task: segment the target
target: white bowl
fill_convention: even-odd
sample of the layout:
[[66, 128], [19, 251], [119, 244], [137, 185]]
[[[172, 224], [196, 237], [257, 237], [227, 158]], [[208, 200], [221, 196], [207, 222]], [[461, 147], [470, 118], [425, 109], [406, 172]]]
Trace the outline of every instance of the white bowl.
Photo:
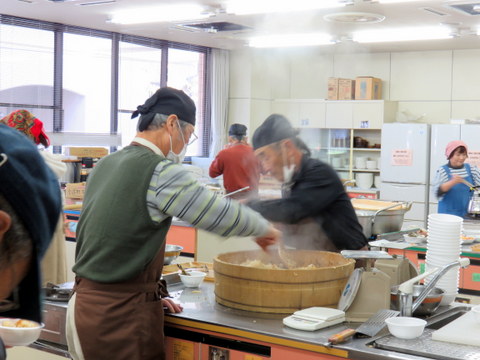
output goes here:
[[480, 324], [480, 305], [476, 305], [478, 306], [474, 306], [471, 310], [473, 312], [474, 316], [475, 319], [478, 324]]
[[435, 213], [437, 214], [432, 214], [428, 215], [428, 219], [429, 223], [431, 221], [441, 223], [447, 223], [445, 222], [454, 223], [463, 223], [463, 219], [461, 217], [454, 215], [449, 214]]
[[[43, 324], [40, 324], [33, 321], [20, 319], [9, 319], [5, 318], [0, 320], [0, 337], [3, 341], [6, 346], [25, 346], [31, 344], [39, 338], [41, 331], [44, 326]], [[26, 322], [33, 327], [18, 327], [15, 325], [19, 325], [19, 322]], [[7, 324], [12, 324], [12, 326], [8, 326]]]
[[183, 284], [187, 287], [198, 287], [203, 281], [206, 276], [206, 272], [194, 271], [187, 271], [188, 275], [180, 274], [180, 278]]
[[421, 336], [427, 323], [425, 320], [417, 318], [411, 317], [394, 317], [388, 318], [385, 321], [391, 334], [398, 338], [407, 339], [413, 339]]
[[358, 187], [364, 189], [368, 189], [372, 187], [374, 178], [373, 177], [373, 173], [357, 173], [355, 176], [356, 183]]

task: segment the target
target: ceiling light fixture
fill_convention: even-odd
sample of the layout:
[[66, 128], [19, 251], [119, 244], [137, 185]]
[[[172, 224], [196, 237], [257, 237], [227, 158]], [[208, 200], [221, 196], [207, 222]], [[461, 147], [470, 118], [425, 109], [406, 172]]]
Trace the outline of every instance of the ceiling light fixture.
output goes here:
[[298, 0], [294, 1], [288, 0], [231, 0], [226, 3], [226, 12], [231, 14], [242, 15], [268, 13], [278, 13], [302, 11], [308, 10], [328, 8], [342, 7], [348, 4], [348, 1], [336, 0]]
[[195, 4], [182, 4], [180, 5], [172, 5], [136, 8], [124, 11], [120, 11], [113, 14], [109, 22], [119, 24], [132, 24], [141, 23], [164, 22], [169, 22], [185, 20], [207, 18], [213, 14], [205, 12], [205, 7]]
[[445, 39], [452, 38], [453, 35], [450, 29], [446, 27], [435, 26], [433, 27], [420, 27], [404, 28], [392, 29], [372, 30], [358, 31], [353, 34], [353, 41], [362, 43], [385, 42], [405, 41], [426, 40]]
[[[386, 4], [391, 3], [402, 3], [411, 2], [426, 1], [424, 0], [375, 0], [374, 2]], [[435, 1], [433, 0], [426, 0], [429, 1]]]
[[269, 35], [253, 37], [249, 39], [249, 46], [252, 47], [266, 48], [283, 47], [313, 46], [318, 45], [327, 45], [335, 43], [330, 35], [322, 33], [307, 33], [305, 34], [287, 34]]

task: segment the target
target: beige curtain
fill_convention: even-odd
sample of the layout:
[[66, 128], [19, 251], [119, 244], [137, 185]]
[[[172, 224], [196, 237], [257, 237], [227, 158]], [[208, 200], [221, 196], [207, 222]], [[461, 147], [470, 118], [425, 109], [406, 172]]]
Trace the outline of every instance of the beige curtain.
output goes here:
[[226, 142], [228, 122], [228, 110], [229, 88], [229, 51], [221, 49], [213, 49], [212, 53], [211, 72], [212, 76], [211, 87], [211, 91], [212, 133], [212, 142], [210, 150], [210, 157], [212, 158], [222, 149]]

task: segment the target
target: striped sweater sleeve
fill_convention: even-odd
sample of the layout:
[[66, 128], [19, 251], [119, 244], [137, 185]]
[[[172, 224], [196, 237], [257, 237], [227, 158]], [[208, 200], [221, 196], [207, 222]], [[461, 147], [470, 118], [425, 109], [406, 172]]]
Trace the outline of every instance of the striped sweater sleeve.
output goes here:
[[175, 164], [168, 160], [163, 160], [157, 166], [154, 171], [147, 195], [147, 203], [152, 220], [158, 222], [170, 216], [178, 217], [198, 228], [224, 236], [263, 236], [267, 231], [269, 227], [268, 221], [255, 211], [233, 200], [221, 198], [213, 192], [200, 185], [196, 179], [180, 165]]
[[433, 182], [433, 190], [432, 188], [433, 194], [438, 198], [436, 199], [440, 200], [443, 198], [444, 192], [440, 191], [440, 186], [444, 183], [448, 181], [448, 176], [444, 168], [442, 167], [441, 167], [437, 170], [435, 178]]

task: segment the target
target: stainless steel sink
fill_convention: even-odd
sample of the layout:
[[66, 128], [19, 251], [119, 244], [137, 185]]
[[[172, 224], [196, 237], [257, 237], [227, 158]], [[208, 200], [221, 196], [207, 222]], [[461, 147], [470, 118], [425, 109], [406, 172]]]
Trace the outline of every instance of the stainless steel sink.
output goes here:
[[424, 319], [428, 321], [424, 333], [418, 338], [410, 340], [399, 339], [391, 335], [382, 336], [367, 344], [369, 346], [401, 353], [437, 359], [452, 360], [464, 359], [475, 360], [480, 360], [480, 347], [463, 345], [432, 340], [432, 333], [470, 311], [471, 307], [465, 306], [459, 306], [448, 309], [440, 309], [435, 315]]

